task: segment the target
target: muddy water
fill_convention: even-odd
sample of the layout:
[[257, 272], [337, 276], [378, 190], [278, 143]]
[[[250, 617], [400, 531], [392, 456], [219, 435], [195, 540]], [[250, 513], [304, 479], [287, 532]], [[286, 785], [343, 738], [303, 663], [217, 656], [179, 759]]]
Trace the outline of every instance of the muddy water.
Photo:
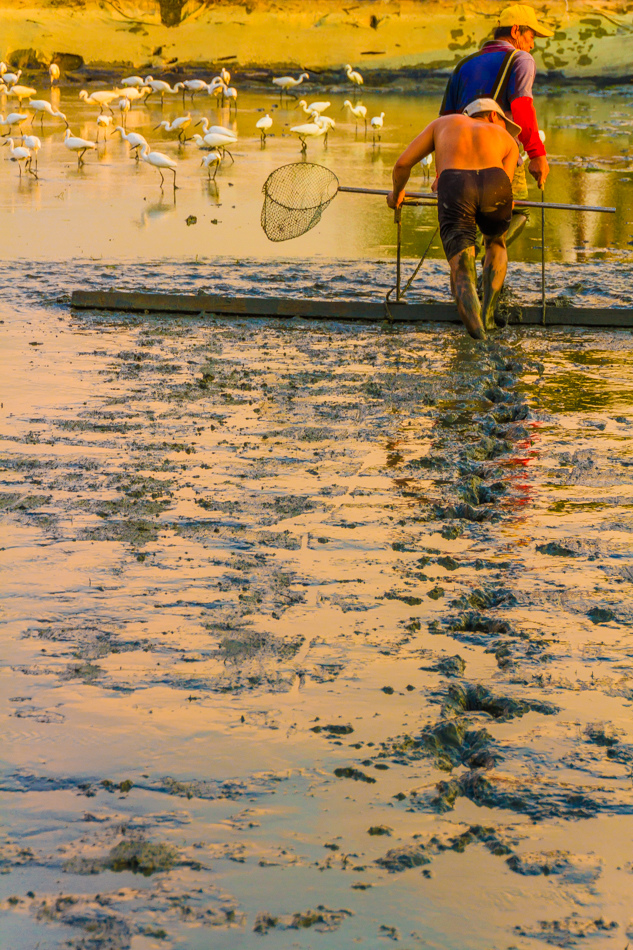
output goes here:
[[[356, 251], [331, 242], [329, 259], [306, 263], [295, 248], [264, 266], [225, 257], [212, 264], [186, 257], [162, 265], [152, 217], [134, 246], [130, 199], [113, 186], [109, 197], [124, 204], [118, 251], [94, 262], [72, 244], [78, 204], [54, 234], [27, 217], [11, 165], [1, 191], [16, 198], [14, 246], [30, 219], [36, 262], [2, 264], [1, 526], [3, 747], [0, 902], [3, 945], [14, 950], [68, 946], [85, 950], [248, 948], [272, 941], [275, 947], [431, 947], [440, 950], [585, 946], [623, 949], [633, 936], [631, 840], [633, 821], [631, 470], [631, 332], [511, 330], [477, 346], [458, 328], [398, 327], [71, 313], [67, 296], [72, 287], [157, 287], [375, 295], [390, 285], [390, 263], [350, 262]], [[582, 296], [614, 302], [627, 299], [626, 248], [617, 267], [596, 261], [551, 270], [556, 293], [586, 278]], [[86, 241], [98, 244], [117, 219], [97, 191], [97, 168], [78, 173], [52, 157], [50, 167], [66, 184], [69, 199], [94, 194]], [[512, 271], [518, 292], [530, 295], [530, 262]], [[434, 260], [428, 281], [444, 286], [443, 264]], [[60, 261], [60, 234], [71, 243], [70, 261]], [[145, 167], [139, 172], [148, 195], [156, 184]], [[179, 243], [180, 203], [171, 237]]]
[[[157, 170], [131, 161], [117, 134], [88, 155], [83, 169], [62, 145], [63, 122], [47, 117], [40, 135], [39, 182], [27, 176], [20, 182], [15, 165], [5, 162], [0, 170], [0, 207], [8, 215], [12, 256], [29, 260], [59, 260], [61, 256], [114, 261], [177, 259], [206, 261], [220, 254], [240, 259], [382, 259], [394, 256], [394, 221], [382, 198], [339, 194], [316, 228], [298, 240], [279, 245], [271, 244], [259, 228], [262, 183], [274, 168], [300, 159], [299, 144], [288, 128], [307, 120], [300, 109], [278, 108], [279, 100], [265, 90], [240, 94], [237, 117], [215, 107], [209, 95], [186, 103], [195, 123], [204, 115], [214, 124], [228, 124], [240, 134], [233, 165], [227, 160], [213, 185], [199, 162], [203, 155], [192, 142], [181, 148], [171, 135], [156, 129], [160, 121], [184, 114], [181, 96], [167, 98], [163, 110], [159, 100], [131, 108], [127, 128], [144, 134], [151, 144], [177, 161], [178, 192], [166, 185], [162, 192]], [[546, 192], [547, 200], [618, 207], [615, 216], [551, 212], [546, 217], [546, 252], [551, 263], [585, 264], [609, 258], [630, 269], [632, 256], [631, 190], [633, 183], [630, 116], [633, 93], [628, 87], [613, 90], [541, 91], [538, 100], [539, 121], [546, 133], [552, 169]], [[381, 140], [375, 143], [342, 107], [348, 93], [306, 88], [307, 101], [327, 99], [337, 125], [325, 149], [321, 140], [308, 145], [308, 160], [329, 166], [344, 185], [389, 188], [392, 165], [404, 147], [437, 112], [440, 90], [418, 97], [368, 93], [364, 98], [369, 117], [386, 113]], [[76, 89], [53, 90], [54, 100], [68, 117], [74, 135], [95, 140], [97, 108], [78, 101]], [[419, 208], [405, 211], [404, 254], [418, 257], [428, 245], [436, 224], [435, 209]], [[540, 261], [540, 219], [537, 214], [512, 253], [515, 263]], [[275, 120], [265, 149], [261, 149], [255, 123], [267, 109]], [[430, 258], [444, 259], [437, 238], [431, 244]], [[422, 191], [428, 187], [418, 170], [411, 184]], [[15, 100], [0, 100], [2, 114], [14, 108]], [[540, 193], [532, 181], [530, 198], [538, 201]], [[584, 283], [577, 273], [573, 284]]]

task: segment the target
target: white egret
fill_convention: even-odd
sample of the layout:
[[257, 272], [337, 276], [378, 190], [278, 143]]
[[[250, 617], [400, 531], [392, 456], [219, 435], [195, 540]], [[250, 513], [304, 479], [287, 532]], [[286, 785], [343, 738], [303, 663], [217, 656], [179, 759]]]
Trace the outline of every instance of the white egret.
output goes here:
[[267, 114], [258, 120], [256, 124], [256, 128], [260, 130], [261, 144], [264, 145], [266, 140], [266, 136], [273, 124], [273, 119]]
[[9, 88], [17, 84], [22, 74], [21, 68], [17, 73], [14, 73], [6, 71], [2, 74], [2, 80], [5, 85]]
[[348, 79], [353, 83], [355, 87], [361, 86], [364, 82], [362, 75], [358, 72], [353, 70], [350, 64], [346, 64], [344, 68]]
[[13, 113], [9, 113], [5, 119], [1, 114], [0, 117], [0, 126], [17, 126], [21, 132], [21, 125], [29, 118], [29, 114]]
[[202, 136], [195, 134], [191, 138], [199, 148], [218, 149], [221, 153], [223, 157], [226, 152], [230, 157], [233, 163], [234, 161], [233, 155], [229, 150], [229, 146], [233, 145], [238, 141], [234, 138], [215, 132], [210, 132]]
[[237, 112], [237, 99], [238, 93], [236, 87], [228, 87], [224, 86], [223, 96], [229, 103], [229, 109], [233, 106]]
[[30, 167], [32, 159], [31, 153], [28, 148], [21, 146], [15, 147], [13, 138], [9, 138], [7, 142], [3, 143], [5, 146], [8, 145], [11, 152], [11, 160], [16, 161], [18, 165], [20, 177], [22, 176], [22, 162], [24, 162], [25, 171], [31, 171]]
[[163, 120], [154, 130], [162, 128], [167, 132], [177, 132], [179, 140], [182, 144], [186, 141], [186, 137], [185, 133], [192, 121], [191, 113], [187, 113], [187, 115], [176, 118], [171, 123], [167, 120]]
[[430, 178], [430, 167], [432, 163], [433, 159], [433, 155], [429, 154], [421, 159], [420, 164], [422, 169], [423, 177], [426, 179]]
[[104, 106], [109, 109], [112, 115], [111, 102], [117, 98], [121, 95], [118, 90], [110, 91], [94, 91], [90, 94], [85, 90], [81, 90], [79, 93], [79, 98], [90, 104], [100, 105], [100, 112], [103, 112]]
[[173, 88], [174, 93], [182, 88], [183, 108], [185, 104], [185, 96], [188, 91], [191, 97], [192, 104], [193, 102], [195, 94], [204, 90], [208, 92], [209, 84], [205, 81], [201, 79], [192, 79], [176, 83]]
[[164, 95], [177, 93], [178, 90], [171, 87], [166, 81], [160, 80], [156, 80], [151, 76], [147, 76], [143, 82], [144, 85], [149, 86], [152, 91], [147, 95], [146, 102], [153, 93], [159, 93], [161, 97], [161, 105], [164, 105]]
[[126, 127], [127, 121], [127, 114], [130, 110], [131, 106], [130, 100], [124, 96], [120, 98], [117, 104], [121, 117], [121, 121], [124, 127]]
[[120, 81], [120, 85], [124, 87], [139, 87], [145, 84], [144, 80], [138, 76], [133, 76], [124, 78]]
[[323, 126], [318, 124], [314, 119], [318, 118], [318, 113], [313, 113], [313, 122], [290, 128], [290, 132], [296, 134], [299, 138], [302, 144], [301, 150], [305, 154], [307, 150], [307, 144], [306, 139], [311, 138], [318, 138], [326, 135], [327, 131]]
[[140, 160], [139, 149], [143, 148], [148, 145], [147, 141], [144, 136], [136, 132], [129, 132], [128, 134], [122, 126], [118, 126], [113, 130], [112, 135], [116, 132], [120, 132], [121, 139], [126, 141], [130, 148], [130, 152], [135, 152], [135, 158], [137, 162]]
[[310, 115], [314, 112], [320, 114], [326, 111], [332, 103], [328, 101], [318, 101], [308, 105], [305, 100], [300, 100], [297, 107], [301, 107], [306, 115]]
[[49, 66], [48, 70], [50, 79], [50, 85], [52, 86], [59, 81], [60, 77], [60, 66], [53, 62]]
[[19, 107], [22, 108], [22, 101], [25, 99], [30, 100], [35, 95], [37, 90], [34, 88], [16, 84], [10, 88], [8, 95], [18, 99]]
[[118, 91], [131, 103], [141, 99], [145, 96], [148, 96], [151, 92], [151, 87], [147, 86], [143, 86], [139, 87], [128, 87]]
[[[345, 100], [343, 108], [347, 107], [358, 122], [359, 117], [363, 119], [366, 133], [367, 129], [367, 107], [361, 104], [354, 106], [349, 100]], [[356, 129], [357, 127], [357, 121], [356, 123]]]
[[309, 74], [305, 72], [297, 79], [296, 79], [291, 76], [286, 76], [273, 78], [272, 81], [280, 90], [280, 96], [282, 96], [285, 91], [288, 95], [290, 90], [302, 83], [304, 79], [309, 79]]
[[313, 121], [325, 130], [324, 141], [324, 146], [327, 145], [328, 136], [330, 131], [335, 128], [336, 124], [334, 119], [330, 116], [314, 114]]
[[78, 168], [85, 163], [83, 157], [87, 150], [97, 149], [97, 143], [78, 137], [73, 137], [69, 128], [67, 128], [64, 137], [64, 144], [67, 149], [77, 154], [78, 158]]
[[43, 123], [44, 115], [46, 114], [52, 117], [61, 118], [68, 128], [68, 123], [65, 114], [58, 110], [54, 109], [51, 103], [46, 100], [31, 100], [28, 107], [34, 111], [31, 121], [31, 125], [33, 122], [36, 114], [40, 113], [41, 127], [43, 127]]
[[220, 71], [220, 77], [224, 85], [228, 86], [230, 82], [231, 76], [230, 72], [223, 66]]
[[96, 143], [100, 142], [99, 141], [99, 133], [100, 129], [104, 129], [104, 143], [107, 136], [107, 131], [111, 125], [113, 120], [111, 115], [110, 117], [100, 113], [97, 117], [96, 122], [97, 128]]
[[141, 155], [141, 160], [155, 167], [159, 171], [161, 178], [161, 188], [164, 183], [164, 179], [163, 170], [168, 170], [172, 171], [174, 177], [173, 186], [175, 191], [176, 187], [176, 171], [177, 163], [166, 155], [160, 152], [153, 152], [149, 150], [149, 145], [145, 145], [142, 150]]
[[375, 144], [377, 134], [379, 142], [381, 139], [381, 133], [385, 114], [383, 111], [379, 116], [373, 117], [370, 122], [371, 127], [373, 132], [373, 140]]
[[[38, 153], [41, 148], [41, 140], [35, 135], [22, 136], [22, 146], [30, 150], [32, 159], [35, 158], [35, 173], [37, 173], [38, 165]], [[32, 170], [32, 161], [28, 169]]]
[[203, 128], [203, 134], [205, 135], [212, 132], [220, 134], [237, 141], [237, 134], [231, 130], [225, 127], [216, 125], [209, 125], [209, 120], [205, 117], [197, 124], [201, 124]]
[[[201, 164], [207, 168], [209, 180], [216, 180], [217, 172], [222, 160], [222, 155], [220, 151], [216, 149], [214, 149], [207, 155], [203, 157]], [[212, 166], [214, 170], [211, 176], [211, 170]]]

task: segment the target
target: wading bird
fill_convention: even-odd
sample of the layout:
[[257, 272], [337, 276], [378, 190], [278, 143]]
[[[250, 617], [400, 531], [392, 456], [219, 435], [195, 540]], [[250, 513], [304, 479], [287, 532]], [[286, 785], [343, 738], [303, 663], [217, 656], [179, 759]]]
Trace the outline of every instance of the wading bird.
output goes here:
[[2, 80], [5, 85], [9, 88], [17, 84], [21, 75], [22, 75], [22, 70], [18, 70], [18, 73], [7, 72], [5, 66], [5, 70], [2, 76]]
[[228, 101], [230, 110], [232, 106], [237, 112], [237, 99], [238, 93], [236, 87], [228, 87], [224, 86], [223, 93], [223, 99]]
[[[216, 180], [217, 172], [222, 160], [222, 156], [219, 150], [215, 149], [202, 158], [201, 166], [205, 166], [208, 172], [209, 180]], [[211, 168], [214, 168], [213, 175], [211, 175]]]
[[162, 80], [154, 80], [152, 76], [147, 76], [143, 82], [143, 84], [150, 87], [151, 91], [147, 96], [146, 103], [153, 93], [159, 93], [161, 97], [161, 105], [164, 105], [164, 98], [165, 94], [173, 94], [179, 91], [173, 88], [166, 82]]
[[212, 132], [220, 134], [237, 141], [237, 134], [231, 130], [225, 127], [216, 125], [209, 125], [209, 120], [205, 117], [197, 124], [203, 126], [203, 134], [205, 135]]
[[17, 84], [12, 86], [8, 93], [10, 97], [18, 98], [18, 103], [20, 108], [22, 107], [22, 103], [24, 99], [30, 100], [36, 93], [36, 89], [35, 88]]
[[370, 123], [373, 133], [373, 141], [375, 144], [376, 137], [377, 135], [380, 142], [381, 138], [381, 133], [385, 114], [383, 111], [380, 115], [372, 118]]
[[127, 77], [121, 80], [120, 85], [124, 87], [139, 87], [145, 84], [144, 80], [138, 76], [130, 76], [132, 77]]
[[307, 151], [307, 139], [311, 137], [315, 139], [326, 135], [327, 130], [314, 120], [319, 117], [317, 113], [313, 113], [313, 122], [290, 128], [290, 132], [296, 134], [299, 138], [301, 142], [301, 151], [304, 155]]
[[85, 90], [81, 90], [79, 93], [79, 98], [90, 104], [99, 105], [101, 114], [106, 106], [113, 115], [110, 103], [121, 95], [118, 91], [94, 91], [90, 94]]
[[224, 159], [225, 153], [229, 155], [233, 163], [235, 159], [229, 150], [229, 146], [233, 145], [238, 141], [234, 138], [215, 132], [210, 132], [202, 136], [195, 134], [191, 138], [200, 149], [214, 149], [219, 151]]
[[22, 163], [24, 163], [25, 171], [31, 171], [30, 164], [31, 166], [32, 157], [28, 148], [21, 146], [15, 147], [13, 138], [9, 138], [7, 142], [3, 143], [5, 146], [8, 145], [11, 152], [11, 160], [18, 163], [20, 178], [22, 175]]
[[335, 128], [335, 120], [329, 116], [323, 115], [319, 115], [315, 113], [313, 120], [315, 123], [325, 130], [324, 139], [324, 147], [327, 147], [328, 136], [331, 129]]
[[60, 76], [60, 69], [59, 65], [53, 62], [49, 66], [48, 73], [49, 71], [50, 85], [53, 86], [57, 82], [59, 82]]
[[[29, 114], [13, 113], [9, 113], [5, 119], [1, 114], [0, 117], [0, 126], [9, 126], [9, 130], [13, 126], [17, 126], [20, 132], [22, 132], [21, 127], [22, 123], [26, 121], [29, 117]], [[4, 135], [8, 135], [10, 133], [4, 133]]]
[[177, 132], [179, 140], [182, 143], [186, 142], [186, 137], [185, 133], [192, 121], [191, 113], [187, 113], [187, 115], [174, 119], [171, 123], [167, 120], [163, 120], [154, 130], [162, 128], [167, 132]]
[[119, 91], [122, 92], [122, 96], [128, 100], [131, 103], [141, 99], [147, 96], [151, 93], [151, 88], [148, 86], [143, 86], [139, 87], [129, 87]]
[[265, 146], [266, 136], [273, 124], [273, 119], [267, 114], [256, 122], [256, 127], [260, 132], [261, 144]]
[[432, 163], [433, 159], [433, 155], [429, 154], [421, 159], [420, 163], [423, 175], [425, 179], [430, 179], [430, 167]]
[[153, 152], [149, 150], [149, 144], [142, 149], [141, 160], [155, 167], [159, 171], [161, 179], [161, 189], [164, 182], [163, 170], [168, 170], [172, 171], [174, 177], [173, 184], [174, 190], [176, 190], [176, 171], [177, 163], [164, 154], [159, 152]]
[[71, 130], [67, 128], [64, 137], [64, 144], [67, 149], [77, 154], [78, 160], [78, 167], [84, 164], [83, 156], [87, 150], [97, 149], [97, 143], [77, 137], [72, 136]]
[[147, 146], [149, 147], [145, 137], [139, 133], [135, 132], [131, 132], [127, 133], [122, 126], [118, 126], [113, 130], [112, 135], [119, 131], [121, 139], [126, 141], [130, 149], [130, 152], [135, 152], [135, 158], [137, 162], [140, 160], [139, 150]]
[[[41, 148], [41, 140], [35, 135], [22, 136], [22, 146], [30, 150], [32, 159], [35, 158], [35, 173], [37, 173], [38, 165], [38, 153]], [[32, 171], [32, 161], [29, 166], [29, 170]]]
[[367, 107], [361, 104], [355, 106], [348, 100], [344, 101], [343, 108], [347, 107], [355, 118], [356, 120], [356, 129], [357, 127], [358, 118], [362, 118], [364, 122], [365, 132], [367, 132]]
[[122, 97], [117, 104], [121, 117], [121, 122], [126, 129], [127, 125], [127, 114], [130, 110], [131, 105], [130, 100], [126, 97]]
[[188, 91], [190, 93], [191, 101], [193, 104], [195, 94], [204, 90], [208, 92], [209, 84], [203, 80], [199, 79], [192, 79], [176, 83], [173, 88], [174, 93], [182, 88], [183, 108], [185, 105], [185, 96]]
[[224, 85], [228, 86], [230, 82], [231, 76], [230, 72], [223, 66], [220, 71], [220, 77]]
[[326, 111], [332, 103], [328, 101], [318, 101], [308, 105], [305, 100], [300, 100], [295, 108], [302, 108], [304, 113], [309, 116], [314, 112], [320, 114]]
[[33, 124], [36, 114], [40, 113], [40, 122], [42, 128], [43, 126], [44, 114], [54, 117], [62, 119], [68, 128], [68, 123], [65, 114], [53, 108], [52, 104], [46, 100], [32, 100], [29, 104], [29, 108], [35, 111], [31, 119], [31, 124]]
[[350, 64], [344, 66], [348, 80], [352, 82], [356, 88], [362, 85], [364, 81], [362, 75], [358, 72], [353, 70]]
[[107, 131], [111, 125], [113, 120], [111, 116], [107, 116], [103, 114], [99, 114], [96, 119], [97, 131], [96, 138], [95, 140], [97, 144], [99, 141], [99, 133], [100, 129], [104, 129], [104, 136], [103, 141], [105, 142], [107, 135]]
[[273, 78], [272, 81], [280, 90], [280, 96], [283, 96], [284, 91], [288, 95], [290, 90], [302, 83], [304, 79], [309, 79], [309, 74], [304, 72], [298, 79], [294, 79], [292, 76], [288, 76]]

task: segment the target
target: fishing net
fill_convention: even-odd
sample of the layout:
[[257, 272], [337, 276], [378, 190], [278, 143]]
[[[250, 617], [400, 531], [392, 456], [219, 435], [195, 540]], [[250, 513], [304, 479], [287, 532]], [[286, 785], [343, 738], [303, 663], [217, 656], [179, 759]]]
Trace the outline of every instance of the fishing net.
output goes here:
[[336, 195], [339, 184], [337, 177], [328, 169], [316, 164], [303, 162], [285, 165], [272, 172], [263, 186], [264, 200], [261, 217], [261, 225], [270, 241], [279, 242], [299, 237], [318, 224], [324, 211]]

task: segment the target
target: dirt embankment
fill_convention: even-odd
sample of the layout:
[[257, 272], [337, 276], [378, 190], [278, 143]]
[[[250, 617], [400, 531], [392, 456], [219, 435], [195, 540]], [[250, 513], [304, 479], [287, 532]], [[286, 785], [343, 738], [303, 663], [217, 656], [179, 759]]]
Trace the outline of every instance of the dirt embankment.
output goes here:
[[[364, 0], [342, 4], [337, 0], [247, 0], [240, 2], [214, 2], [210, 0], [63, 0], [0, 0], [0, 56], [18, 66], [34, 68], [55, 58], [67, 70], [76, 69], [79, 64], [142, 67], [158, 71], [175, 64], [226, 64], [249, 69], [304, 69], [337, 74], [347, 62], [364, 72], [370, 85], [377, 75], [450, 69], [463, 55], [475, 50], [493, 29], [501, 4], [483, 1], [476, 5], [414, 0]], [[591, 3], [567, 1], [536, 5], [539, 14], [556, 32], [552, 39], [538, 41], [536, 55], [539, 71], [565, 78], [623, 79], [633, 75], [633, 3], [599, 0]]]

